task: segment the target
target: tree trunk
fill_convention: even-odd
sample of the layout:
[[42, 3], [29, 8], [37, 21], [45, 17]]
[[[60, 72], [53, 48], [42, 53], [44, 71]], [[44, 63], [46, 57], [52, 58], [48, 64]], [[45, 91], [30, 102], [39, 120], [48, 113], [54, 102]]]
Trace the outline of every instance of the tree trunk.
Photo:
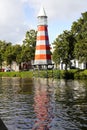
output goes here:
[[67, 70], [67, 64], [65, 64], [65, 70]]

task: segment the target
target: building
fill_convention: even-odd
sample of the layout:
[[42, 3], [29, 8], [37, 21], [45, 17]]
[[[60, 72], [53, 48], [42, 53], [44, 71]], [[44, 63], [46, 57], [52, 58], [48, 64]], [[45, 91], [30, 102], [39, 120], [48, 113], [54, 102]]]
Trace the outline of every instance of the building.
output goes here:
[[40, 11], [37, 18], [38, 18], [37, 33], [36, 45], [35, 56], [34, 65], [41, 67], [44, 66], [52, 65], [51, 57], [50, 46], [49, 42], [48, 29], [47, 20], [47, 16], [45, 11], [43, 7], [41, 7]]
[[[87, 63], [85, 62], [80, 63], [78, 60], [74, 59], [75, 60], [71, 60], [71, 69], [87, 69]], [[59, 68], [61, 70], [65, 70], [65, 64], [61, 63], [63, 62], [61, 60]], [[67, 69], [70, 69], [68, 65]]]

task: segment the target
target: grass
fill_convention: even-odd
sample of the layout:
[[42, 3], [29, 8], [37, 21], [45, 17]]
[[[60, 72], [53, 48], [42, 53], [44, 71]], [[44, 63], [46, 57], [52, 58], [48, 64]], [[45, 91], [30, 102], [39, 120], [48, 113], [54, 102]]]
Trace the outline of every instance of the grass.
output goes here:
[[33, 75], [32, 71], [22, 71], [20, 72], [0, 72], [0, 77], [15, 77], [28, 78], [32, 78], [33, 76]]
[[54, 71], [50, 70], [46, 71], [47, 70], [40, 70], [39, 73], [36, 69], [33, 73], [33, 71], [28, 71], [14, 72], [0, 72], [0, 77], [15, 77], [28, 78], [32, 78], [34, 76], [35, 77], [48, 78], [46, 77], [57, 79], [87, 79], [87, 70], [80, 70], [76, 69], [72, 69], [70, 70], [66, 70], [68, 71], [62, 70], [52, 70]]

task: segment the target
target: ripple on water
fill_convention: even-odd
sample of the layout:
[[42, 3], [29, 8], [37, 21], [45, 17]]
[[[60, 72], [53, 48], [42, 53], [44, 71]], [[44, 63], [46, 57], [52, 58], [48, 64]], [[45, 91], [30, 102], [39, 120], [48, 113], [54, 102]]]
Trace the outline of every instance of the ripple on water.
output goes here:
[[9, 130], [59, 130], [86, 130], [87, 128], [87, 82], [73, 81], [72, 80], [68, 81], [60, 80], [56, 81], [56, 80], [36, 79], [32, 79], [8, 78], [0, 79], [0, 115]]

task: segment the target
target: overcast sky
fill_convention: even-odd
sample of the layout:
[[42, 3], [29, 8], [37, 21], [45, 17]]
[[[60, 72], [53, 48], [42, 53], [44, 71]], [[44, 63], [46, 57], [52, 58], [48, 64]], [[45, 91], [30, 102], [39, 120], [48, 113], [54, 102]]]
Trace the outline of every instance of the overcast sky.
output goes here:
[[49, 38], [51, 43], [54, 41], [58, 34], [62, 33], [65, 30], [70, 30], [70, 28], [73, 22], [80, 18], [82, 13], [87, 11], [87, 0], [43, 0], [43, 3], [42, 0], [0, 0], [0, 40], [4, 40], [8, 42], [12, 42], [13, 44], [18, 43], [22, 43], [23, 40], [25, 36], [26, 31], [30, 30], [31, 29], [37, 29], [37, 15], [40, 9], [41, 5], [43, 5], [45, 9], [46, 13], [48, 17], [48, 26]]

